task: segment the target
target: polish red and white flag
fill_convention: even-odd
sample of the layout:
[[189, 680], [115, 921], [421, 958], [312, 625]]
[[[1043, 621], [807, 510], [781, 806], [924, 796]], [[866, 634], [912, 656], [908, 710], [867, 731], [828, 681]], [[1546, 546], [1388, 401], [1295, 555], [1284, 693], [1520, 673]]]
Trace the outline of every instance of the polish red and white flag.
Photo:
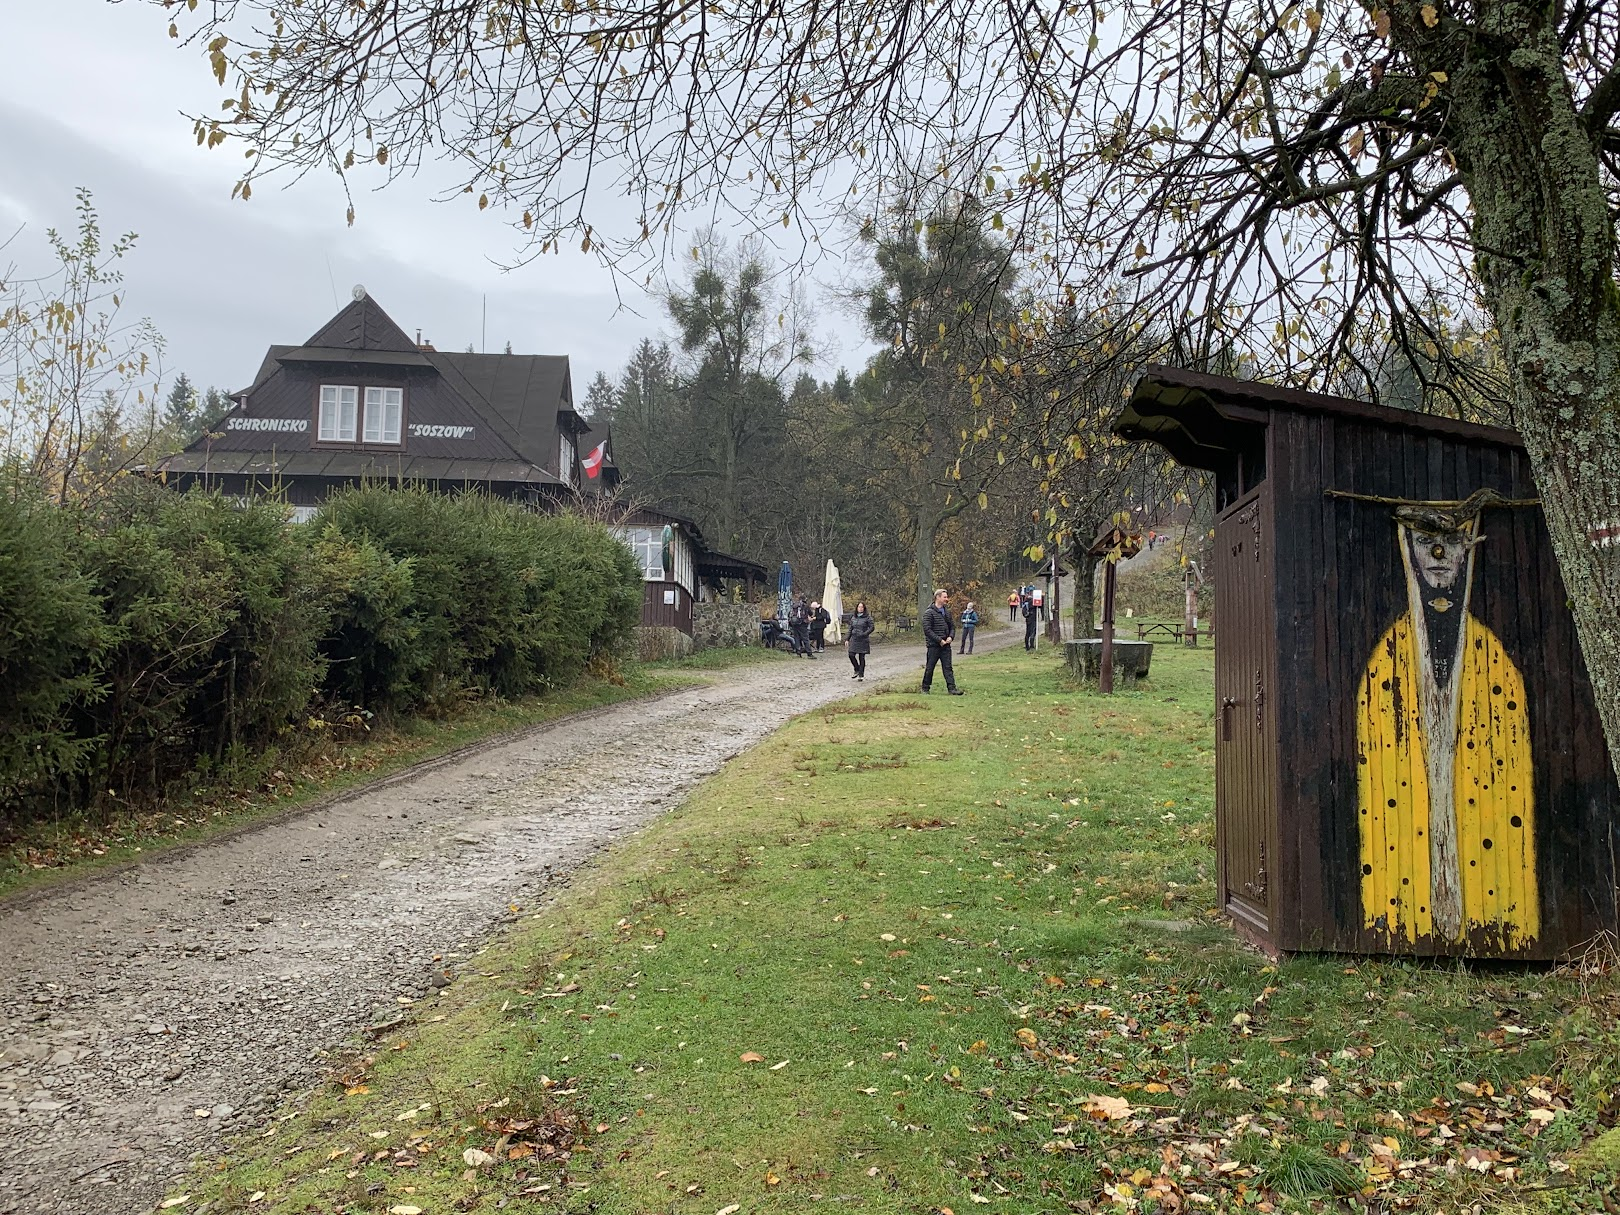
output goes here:
[[586, 476], [593, 479], [599, 476], [601, 467], [605, 459], [606, 439], [581, 460]]

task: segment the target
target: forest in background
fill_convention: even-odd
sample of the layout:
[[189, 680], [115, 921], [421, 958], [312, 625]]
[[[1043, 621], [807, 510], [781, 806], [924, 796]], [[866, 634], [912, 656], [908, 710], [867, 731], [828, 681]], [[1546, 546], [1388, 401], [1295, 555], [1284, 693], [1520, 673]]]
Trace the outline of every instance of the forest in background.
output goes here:
[[[755, 243], [700, 242], [688, 277], [664, 297], [671, 338], [643, 341], [615, 378], [600, 372], [585, 389], [582, 406], [595, 422], [608, 424], [626, 496], [697, 520], [710, 545], [774, 568], [784, 559], [816, 586], [828, 558], [838, 563], [845, 588], [894, 608], [921, 607], [934, 584], [966, 592], [1030, 577], [1059, 545], [1066, 563], [1091, 568], [1082, 551], [1102, 528], [1127, 517], [1137, 526], [1203, 523], [1174, 529], [1196, 561], [1207, 524], [1200, 475], [1174, 466], [1155, 449], [1116, 441], [1109, 431], [1135, 367], [1169, 351], [1168, 334], [1087, 331], [1077, 307], [1053, 311], [1017, 279], [1014, 253], [991, 213], [958, 196], [940, 196], [931, 208], [897, 207], [886, 226], [868, 225], [860, 234], [853, 292], [812, 301]], [[807, 370], [816, 360], [812, 317], [831, 309], [854, 311], [879, 351], [862, 366], [820, 381]]]

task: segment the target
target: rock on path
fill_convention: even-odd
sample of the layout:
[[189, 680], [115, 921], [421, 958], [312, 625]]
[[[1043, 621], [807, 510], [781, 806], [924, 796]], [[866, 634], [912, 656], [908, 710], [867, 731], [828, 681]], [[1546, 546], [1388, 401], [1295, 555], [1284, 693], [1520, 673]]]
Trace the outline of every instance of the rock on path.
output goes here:
[[[730, 758], [796, 715], [856, 691], [840, 648], [817, 662], [770, 663], [716, 674], [714, 684], [570, 718], [372, 788], [307, 813], [46, 895], [0, 905], [0, 1208], [2, 1215], [119, 1215], [150, 1208], [219, 1134], [264, 1120], [286, 1091], [305, 1087], [320, 1074], [322, 1053], [410, 1001], [432, 994], [507, 918], [609, 841], [654, 819]], [[894, 676], [918, 666], [920, 644], [877, 646], [868, 676]]]

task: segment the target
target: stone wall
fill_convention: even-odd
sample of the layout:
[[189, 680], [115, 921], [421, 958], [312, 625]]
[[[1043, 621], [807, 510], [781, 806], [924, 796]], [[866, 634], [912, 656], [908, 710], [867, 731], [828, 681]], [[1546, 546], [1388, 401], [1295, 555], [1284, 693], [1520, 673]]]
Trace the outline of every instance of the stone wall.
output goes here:
[[693, 641], [696, 649], [717, 648], [734, 648], [760, 644], [760, 608], [758, 604], [694, 603], [693, 608]]

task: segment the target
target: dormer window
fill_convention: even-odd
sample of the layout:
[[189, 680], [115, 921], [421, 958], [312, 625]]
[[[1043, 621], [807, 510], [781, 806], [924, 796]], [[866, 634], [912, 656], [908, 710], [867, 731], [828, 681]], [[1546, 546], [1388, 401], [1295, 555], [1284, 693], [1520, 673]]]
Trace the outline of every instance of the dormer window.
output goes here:
[[399, 445], [402, 432], [403, 392], [401, 388], [367, 387], [363, 390], [363, 412], [361, 408], [362, 391], [359, 387], [346, 385], [321, 385], [318, 425], [318, 441], [325, 443], [355, 443]]
[[401, 434], [402, 389], [369, 387], [365, 391], [364, 442], [369, 443], [399, 444]]
[[559, 436], [559, 458], [558, 471], [560, 479], [571, 485], [575, 483], [575, 466], [577, 453], [573, 438], [565, 433]]
[[321, 385], [318, 433], [319, 442], [354, 442], [356, 437], [358, 389], [354, 386]]

